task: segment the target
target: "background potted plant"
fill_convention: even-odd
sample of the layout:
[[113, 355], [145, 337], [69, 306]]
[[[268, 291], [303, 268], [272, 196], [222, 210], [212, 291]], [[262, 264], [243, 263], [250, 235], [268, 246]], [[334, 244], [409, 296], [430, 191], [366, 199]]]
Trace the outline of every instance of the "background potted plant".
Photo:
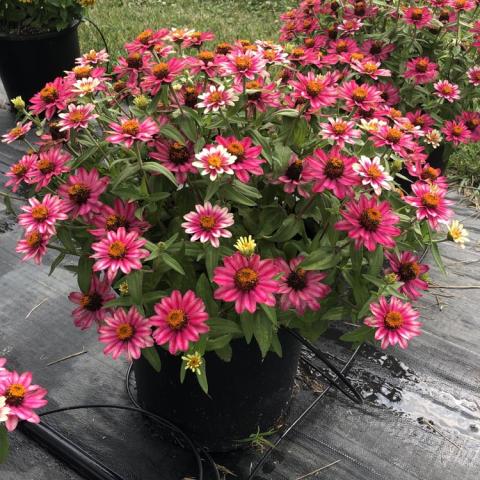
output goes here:
[[84, 7], [94, 5], [94, 0], [3, 0], [0, 5], [0, 76], [9, 99], [20, 96], [28, 100], [44, 85], [74, 65], [74, 61], [80, 54], [77, 29], [83, 14]]
[[205, 44], [214, 39], [212, 33], [181, 29], [145, 30], [129, 43], [109, 74], [106, 70], [107, 54], [91, 52], [77, 60], [91, 76], [78, 79], [74, 70], [46, 85], [55, 95], [35, 95], [28, 109], [19, 102], [19, 124], [2, 137], [5, 142], [21, 140], [34, 125], [41, 140], [7, 173], [9, 186], [15, 193], [21, 185], [29, 198], [18, 218], [26, 232], [16, 250], [40, 264], [48, 248], [59, 252], [51, 269], [63, 264], [77, 275], [79, 290], [70, 295], [75, 326], [82, 329], [96, 328], [106, 355], [133, 360], [140, 404], [180, 425], [199, 442], [215, 450], [231, 448], [248, 435], [278, 426], [291, 395], [299, 348], [285, 332], [288, 327], [313, 340], [325, 332], [331, 320], [346, 320], [359, 326], [341, 337], [349, 342], [378, 341], [382, 349], [394, 344], [406, 349], [409, 340], [421, 333], [419, 314], [411, 304], [428, 288], [427, 267], [415, 252], [429, 245], [438, 264], [442, 266], [437, 242], [452, 240], [463, 243], [466, 235], [459, 223], [448, 224], [452, 215], [444, 176], [425, 176], [419, 167], [410, 196], [395, 183], [403, 163], [417, 162], [420, 167], [429, 129], [411, 128], [407, 110], [399, 111], [381, 95], [391, 71], [378, 65], [376, 75], [335, 51], [338, 38], [321, 37], [329, 56], [320, 54], [314, 43], [301, 51], [265, 41]]

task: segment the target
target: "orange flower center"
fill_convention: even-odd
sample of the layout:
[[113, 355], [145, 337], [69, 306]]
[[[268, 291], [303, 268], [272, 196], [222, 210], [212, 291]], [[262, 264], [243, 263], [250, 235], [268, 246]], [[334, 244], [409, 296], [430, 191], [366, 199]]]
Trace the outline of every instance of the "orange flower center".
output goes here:
[[134, 335], [134, 329], [132, 325], [128, 323], [122, 323], [116, 327], [116, 334], [118, 339], [122, 341], [127, 341], [131, 339]]
[[142, 67], [143, 65], [142, 55], [137, 52], [136, 52], [129, 54], [126, 60], [128, 67], [134, 69], [138, 69]]
[[337, 122], [339, 123], [335, 123], [332, 127], [333, 132], [338, 135], [340, 135], [344, 134], [347, 130], [347, 124], [343, 122]]
[[314, 46], [315, 44], [315, 39], [310, 37], [304, 39], [304, 45], [308, 48], [310, 48]]
[[269, 61], [274, 61], [276, 57], [276, 54], [274, 50], [272, 49], [265, 49], [263, 53], [264, 58]]
[[27, 172], [28, 170], [26, 166], [22, 164], [14, 164], [11, 169], [12, 173], [18, 177], [20, 177], [24, 176]]
[[422, 171], [421, 178], [424, 180], [436, 180], [438, 176], [437, 170], [429, 166]]
[[330, 179], [335, 179], [340, 178], [343, 174], [345, 166], [343, 160], [337, 157], [331, 157], [327, 162], [325, 166], [324, 172], [326, 176]]
[[306, 286], [306, 272], [303, 268], [299, 268], [296, 270], [291, 272], [288, 276], [286, 282], [289, 287], [296, 291], [303, 290]]
[[170, 328], [174, 330], [180, 330], [184, 328], [187, 323], [187, 317], [185, 311], [182, 309], [173, 309], [167, 314], [166, 321]]
[[140, 126], [138, 120], [134, 119], [129, 119], [131, 120], [127, 120], [121, 125], [122, 131], [123, 133], [129, 135], [134, 136], [138, 134], [140, 129]]
[[115, 231], [119, 228], [122, 227], [126, 228], [128, 227], [128, 223], [126, 217], [121, 215], [114, 214], [107, 217], [105, 223], [105, 229], [109, 231]]
[[73, 72], [77, 80], [90, 77], [91, 72], [93, 69], [91, 66], [87, 65], [83, 66], [77, 66], [73, 68]]
[[235, 64], [238, 70], [242, 71], [246, 71], [252, 67], [252, 61], [251, 57], [247, 56], [238, 56], [235, 60]]
[[387, 313], [385, 317], [384, 322], [385, 326], [390, 329], [395, 329], [399, 328], [403, 325], [404, 321], [402, 314], [396, 311], [392, 311], [388, 313]]
[[386, 135], [386, 139], [390, 142], [395, 144], [399, 142], [402, 136], [402, 132], [398, 129], [394, 127], [390, 128], [389, 128]]
[[287, 169], [285, 175], [288, 178], [293, 181], [297, 181], [299, 180], [303, 170], [303, 161], [299, 159], [296, 159]]
[[159, 79], [162, 79], [167, 77], [169, 72], [169, 68], [168, 64], [164, 62], [159, 62], [161, 63], [155, 64], [152, 68], [152, 72], [155, 77]]
[[224, 42], [217, 44], [216, 51], [217, 53], [225, 55], [229, 53], [232, 50], [232, 46], [228, 43]]
[[207, 161], [210, 166], [216, 168], [220, 168], [222, 164], [222, 160], [220, 156], [215, 154], [212, 154], [214, 155], [209, 156]]
[[461, 136], [463, 132], [463, 128], [459, 125], [455, 125], [457, 126], [452, 127], [451, 132], [453, 136]]
[[366, 99], [368, 93], [366, 88], [362, 87], [357, 87], [353, 90], [352, 95], [352, 97], [354, 101], [358, 101], [360, 102]]
[[454, 91], [452, 86], [447, 84], [445, 85], [443, 85], [440, 90], [442, 94], [449, 95], [453, 93], [453, 91]]
[[58, 93], [57, 89], [53, 86], [45, 86], [40, 92], [40, 97], [44, 102], [49, 103], [54, 102], [58, 97]]
[[236, 287], [241, 290], [246, 292], [250, 291], [256, 287], [258, 283], [258, 273], [250, 267], [245, 267], [240, 269], [235, 273], [234, 280]]
[[8, 406], [17, 407], [22, 405], [24, 399], [27, 392], [26, 388], [21, 384], [16, 383], [9, 386], [6, 391], [5, 394], [6, 403]]
[[214, 53], [210, 51], [204, 50], [206, 51], [201, 51], [197, 56], [197, 58], [201, 60], [206, 64], [214, 60]]
[[353, 54], [352, 52], [351, 58], [352, 60], [359, 61], [363, 60], [365, 56], [363, 53], [359, 52], [354, 52]]
[[422, 196], [422, 205], [428, 208], [437, 208], [440, 202], [440, 199], [438, 195], [434, 193], [427, 193]]
[[113, 242], [112, 243], [108, 248], [108, 255], [113, 259], [119, 259], [124, 257], [126, 253], [127, 249], [125, 244], [121, 241], [118, 240]]
[[136, 40], [144, 45], [147, 45], [152, 36], [152, 31], [150, 30], [146, 30], [142, 32], [136, 37]]
[[305, 50], [302, 48], [294, 48], [292, 51], [292, 56], [296, 58], [300, 58], [301, 57], [305, 54]]
[[188, 161], [190, 157], [189, 152], [186, 146], [178, 142], [174, 142], [170, 145], [169, 152], [169, 160], [176, 165], [180, 165], [184, 164]]
[[42, 243], [42, 236], [36, 231], [32, 232], [26, 236], [25, 240], [29, 247], [34, 248], [38, 248]]
[[420, 8], [413, 8], [411, 12], [411, 18], [414, 20], [418, 21], [422, 19], [423, 15], [423, 10]]
[[93, 293], [91, 294], [87, 294], [83, 295], [80, 301], [80, 305], [85, 309], [91, 312], [93, 312], [97, 311], [102, 307], [103, 303], [101, 295], [97, 293]]
[[31, 213], [33, 219], [40, 222], [44, 221], [48, 218], [49, 212], [47, 207], [43, 205], [38, 205], [34, 207], [33, 206]]
[[208, 96], [210, 102], [217, 103], [221, 101], [222, 101], [223, 97], [221, 93], [222, 92], [215, 91], [210, 94], [209, 97]]
[[227, 150], [229, 153], [238, 157], [242, 157], [244, 155], [245, 151], [244, 147], [243, 146], [240, 142], [236, 141], [235, 141], [233, 142], [232, 142], [228, 145]]
[[323, 91], [324, 87], [323, 83], [319, 81], [313, 80], [309, 80], [311, 81], [307, 81], [306, 88], [307, 93], [312, 97], [316, 97], [317, 96]]
[[415, 70], [420, 73], [424, 73], [426, 72], [428, 68], [429, 62], [427, 59], [419, 59], [415, 66]]
[[211, 230], [215, 227], [216, 222], [214, 217], [209, 215], [205, 215], [200, 217], [200, 223], [203, 229], [210, 231]]
[[69, 115], [70, 120], [74, 122], [80, 122], [84, 120], [85, 118], [85, 117], [84, 113], [80, 110], [76, 110], [72, 112]]
[[255, 80], [250, 81], [246, 82], [245, 87], [246, 85], [246, 89], [252, 90], [259, 89], [261, 88], [261, 84], [257, 81]]
[[14, 137], [20, 137], [22, 134], [23, 136], [23, 131], [21, 127], [15, 127], [10, 130], [9, 134]]
[[51, 161], [48, 159], [42, 159], [38, 161], [36, 165], [38, 169], [43, 174], [47, 174], [53, 172], [55, 168], [55, 164]]
[[70, 199], [77, 204], [83, 204], [87, 202], [90, 197], [91, 190], [86, 184], [78, 183], [73, 185], [68, 188], [68, 194]]
[[363, 66], [364, 71], [369, 74], [373, 74], [373, 73], [377, 72], [378, 69], [377, 65], [372, 62], [366, 62]]
[[339, 40], [336, 46], [336, 52], [338, 53], [342, 53], [346, 51], [348, 47], [347, 42], [343, 40]]
[[404, 282], [414, 280], [419, 276], [420, 272], [420, 268], [417, 262], [413, 261], [414, 262], [405, 262], [400, 265], [399, 272], [400, 280]]
[[368, 208], [361, 213], [360, 219], [360, 223], [367, 231], [372, 232], [376, 231], [382, 219], [382, 215], [379, 209], [374, 207], [372, 208]]
[[372, 165], [368, 168], [367, 173], [370, 178], [375, 180], [382, 177], [382, 172], [377, 165]]

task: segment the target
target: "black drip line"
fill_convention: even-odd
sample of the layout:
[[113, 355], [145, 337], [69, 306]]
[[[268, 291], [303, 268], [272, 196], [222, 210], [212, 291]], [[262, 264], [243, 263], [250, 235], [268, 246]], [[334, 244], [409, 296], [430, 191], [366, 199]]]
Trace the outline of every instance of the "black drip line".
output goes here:
[[[93, 457], [76, 443], [66, 437], [48, 423], [34, 424], [26, 422], [20, 422], [20, 430], [30, 437], [80, 474], [89, 480], [124, 480], [124, 478]], [[251, 470], [247, 480], [253, 480], [256, 474], [273, 452], [287, 436], [326, 395], [332, 387], [337, 389], [356, 403], [362, 403], [362, 397], [345, 376], [350, 369], [362, 345], [357, 347], [341, 370], [337, 369], [333, 363], [317, 348], [294, 330], [286, 329], [293, 336], [326, 365], [327, 370], [319, 368], [305, 355], [301, 355], [301, 360], [325, 379], [329, 384], [323, 392], [315, 398], [313, 402], [299, 414], [262, 456]], [[144, 415], [160, 426], [173, 432], [185, 447], [191, 451], [196, 463], [198, 480], [206, 480], [210, 478], [221, 480], [220, 472], [215, 462], [207, 450], [200, 447], [181, 429], [167, 419], [141, 408], [134, 396], [130, 384], [132, 364], [130, 364], [126, 373], [125, 384], [127, 393], [133, 406], [109, 404], [92, 404], [63, 407], [41, 413], [41, 417], [63, 412], [87, 409], [105, 409], [129, 411]], [[205, 477], [205, 466], [212, 472], [213, 477]]]

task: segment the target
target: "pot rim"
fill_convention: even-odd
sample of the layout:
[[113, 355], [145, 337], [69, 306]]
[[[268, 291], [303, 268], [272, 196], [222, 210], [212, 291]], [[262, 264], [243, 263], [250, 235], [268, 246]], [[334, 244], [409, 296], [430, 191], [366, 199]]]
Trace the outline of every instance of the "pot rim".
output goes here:
[[69, 26], [61, 30], [57, 31], [49, 31], [40, 33], [23, 35], [21, 34], [12, 34], [0, 32], [0, 40], [12, 41], [12, 42], [41, 40], [55, 37], [60, 36], [64, 33], [68, 31], [77, 29], [83, 19], [82, 18], [78, 18], [71, 21]]

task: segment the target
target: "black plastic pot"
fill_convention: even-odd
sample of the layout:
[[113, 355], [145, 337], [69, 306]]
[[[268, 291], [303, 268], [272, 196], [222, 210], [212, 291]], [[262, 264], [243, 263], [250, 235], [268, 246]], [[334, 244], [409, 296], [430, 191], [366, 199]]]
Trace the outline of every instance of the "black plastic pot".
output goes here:
[[270, 351], [263, 361], [259, 349], [254, 339], [249, 345], [242, 339], [233, 340], [232, 345], [233, 353], [231, 362], [223, 362], [214, 352], [207, 352], [205, 356], [209, 388], [209, 396], [202, 391], [194, 375], [188, 372], [182, 385], [179, 376], [181, 360], [179, 356], [173, 356], [158, 348], [162, 362], [161, 372], [155, 372], [148, 362], [142, 358], [134, 362], [133, 367], [136, 379], [138, 401], [143, 408], [169, 419], [183, 430], [200, 445], [214, 452], [227, 451], [239, 448], [246, 445], [240, 441], [259, 431], [264, 432], [279, 426], [287, 411], [291, 397], [301, 349], [300, 342], [283, 330], [279, 330], [279, 339], [282, 345], [283, 354], [281, 358]]
[[75, 59], [80, 56], [80, 51], [77, 28], [80, 22], [77, 21], [68, 28], [58, 32], [51, 32], [33, 35], [14, 35], [0, 34], [0, 76], [9, 99], [20, 95], [26, 102], [47, 83], [73, 67]]

